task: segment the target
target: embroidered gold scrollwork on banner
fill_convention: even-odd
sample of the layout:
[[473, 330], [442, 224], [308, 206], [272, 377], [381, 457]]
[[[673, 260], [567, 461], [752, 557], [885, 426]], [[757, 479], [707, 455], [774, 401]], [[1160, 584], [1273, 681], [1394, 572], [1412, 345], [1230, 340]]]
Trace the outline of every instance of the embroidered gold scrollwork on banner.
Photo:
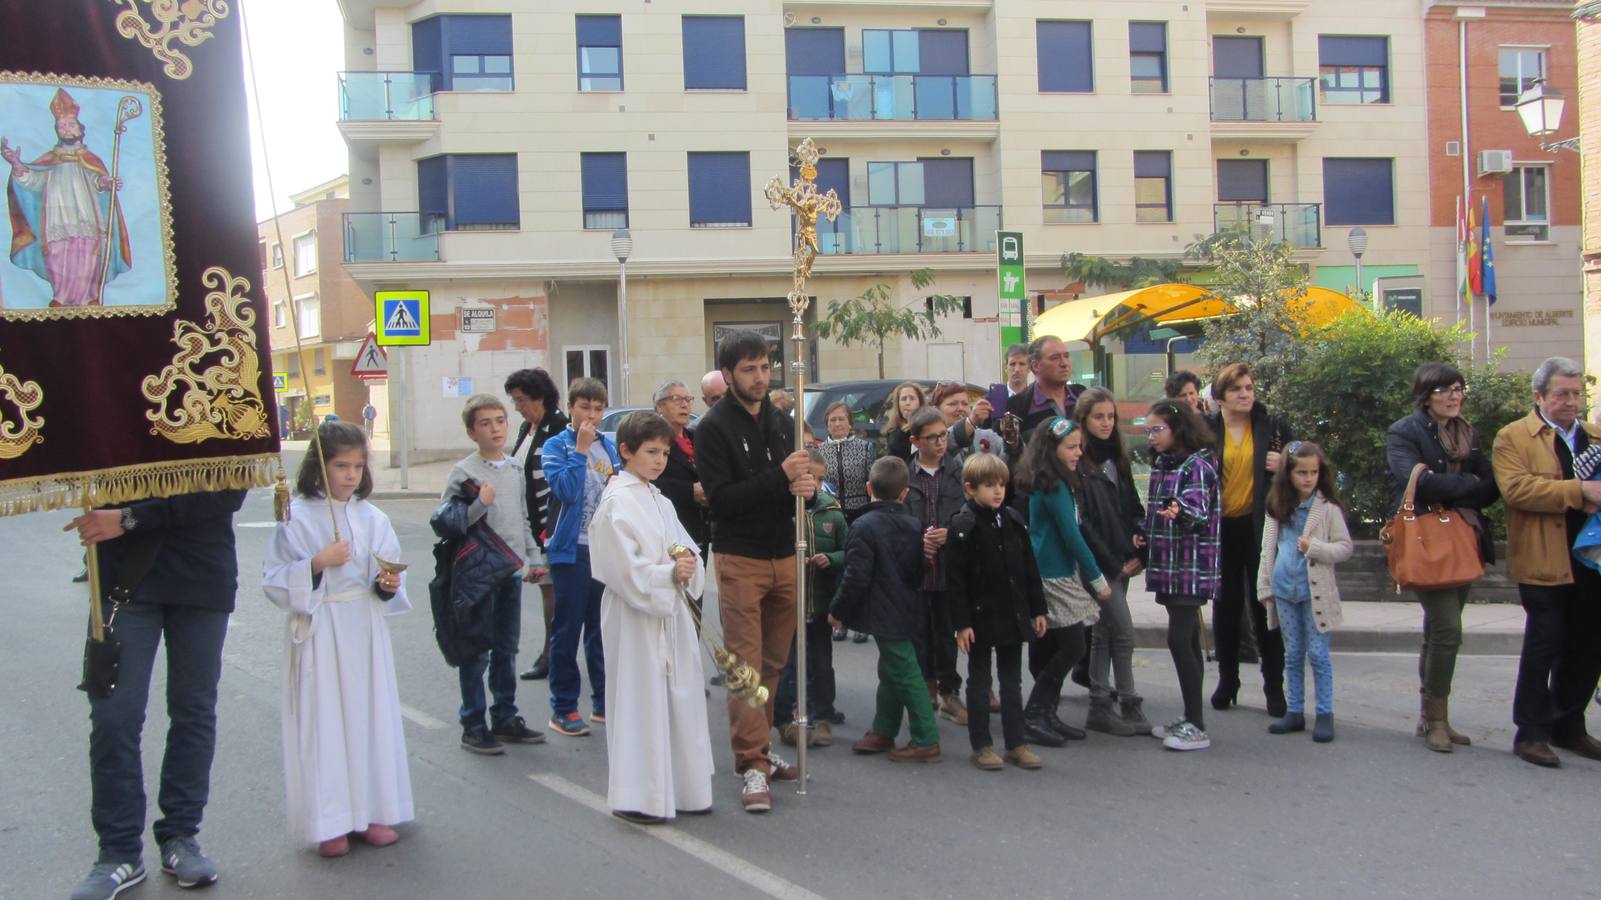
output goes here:
[[[230, 14], [228, 0], [110, 0], [120, 6], [130, 7], [118, 15], [115, 23], [118, 32], [125, 37], [137, 40], [144, 46], [151, 49], [155, 56], [166, 64], [164, 70], [169, 77], [180, 80], [187, 79], [193, 72], [193, 63], [181, 50], [172, 48], [175, 41], [191, 48], [211, 38], [216, 23]], [[141, 2], [148, 7], [158, 24], [153, 28], [139, 7]]]
[[[43, 442], [42, 431], [44, 420], [43, 416], [30, 415], [42, 404], [44, 393], [38, 382], [23, 381], [17, 376], [6, 372], [0, 367], [0, 459], [11, 459], [19, 457], [35, 445]], [[6, 413], [6, 406], [14, 407], [18, 416], [18, 422], [11, 421]]]
[[255, 314], [244, 295], [251, 285], [246, 278], [233, 276], [225, 269], [214, 265], [203, 272], [202, 281], [210, 290], [205, 298], [209, 321], [203, 326], [182, 319], [174, 324], [174, 342], [181, 350], [159, 374], [145, 377], [140, 387], [145, 398], [157, 405], [145, 415], [154, 424], [150, 432], [178, 443], [193, 443], [215, 439], [238, 440], [266, 438], [270, 433], [266, 407], [260, 389], [260, 362], [255, 349]]

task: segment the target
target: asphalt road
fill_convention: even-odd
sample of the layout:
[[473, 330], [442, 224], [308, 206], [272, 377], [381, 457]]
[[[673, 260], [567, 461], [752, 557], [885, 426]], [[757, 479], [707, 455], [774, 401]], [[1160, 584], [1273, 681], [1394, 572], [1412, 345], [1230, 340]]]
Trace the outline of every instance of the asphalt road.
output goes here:
[[[1150, 896], [1577, 896], [1597, 893], [1596, 831], [1601, 765], [1571, 758], [1560, 772], [1536, 769], [1510, 756], [1510, 698], [1516, 660], [1504, 657], [1463, 658], [1452, 720], [1476, 745], [1449, 757], [1428, 753], [1411, 733], [1416, 711], [1416, 659], [1398, 655], [1336, 654], [1338, 740], [1324, 747], [1303, 736], [1271, 737], [1253, 679], [1241, 690], [1248, 707], [1208, 717], [1214, 748], [1189, 755], [1164, 751], [1154, 739], [1095, 736], [1062, 750], [1042, 749], [1044, 770], [983, 773], [968, 766], [965, 730], [942, 722], [944, 764], [909, 768], [848, 752], [871, 718], [875, 656], [872, 645], [836, 644], [841, 707], [849, 717], [835, 746], [812, 753], [813, 783], [805, 798], [777, 787], [774, 813], [761, 818], [740, 813], [720, 697], [711, 704], [718, 796], [716, 813], [648, 831], [603, 814], [606, 767], [604, 738], [560, 739], [489, 759], [457, 747], [455, 676], [434, 649], [420, 572], [417, 612], [392, 621], [418, 816], [398, 845], [327, 862], [286, 836], [278, 739], [283, 617], [259, 592], [257, 575], [272, 523], [268, 491], [254, 491], [238, 521], [242, 587], [228, 637], [212, 798], [201, 839], [224, 870], [214, 897], [460, 897], [483, 896], [799, 897]], [[68, 514], [0, 519], [0, 568], [8, 620], [0, 656], [0, 682], [9, 686], [0, 721], [0, 898], [63, 897], [92, 862], [97, 848], [88, 817], [86, 701], [76, 690], [86, 592], [67, 581], [78, 567], [78, 547], [60, 528]], [[1164, 722], [1178, 711], [1176, 684], [1166, 654], [1142, 651], [1136, 663], [1151, 719]], [[388, 501], [410, 563], [428, 569], [428, 501]], [[157, 698], [146, 727], [147, 784], [154, 795], [165, 721]], [[178, 896], [147, 846], [150, 881], [127, 896]], [[544, 683], [522, 687], [523, 710], [536, 723], [548, 715]], [[538, 651], [537, 593], [527, 591], [524, 647]], [[1062, 713], [1070, 721], [1083, 718], [1084, 693], [1073, 687]]]

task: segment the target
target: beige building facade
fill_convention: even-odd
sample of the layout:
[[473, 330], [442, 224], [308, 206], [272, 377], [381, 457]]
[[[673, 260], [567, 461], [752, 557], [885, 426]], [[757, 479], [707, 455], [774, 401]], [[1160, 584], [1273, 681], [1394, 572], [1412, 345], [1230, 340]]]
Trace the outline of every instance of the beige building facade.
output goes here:
[[[1243, 223], [1292, 239], [1315, 282], [1347, 291], [1359, 288], [1346, 234], [1359, 225], [1370, 235], [1362, 279], [1402, 277], [1426, 286], [1453, 273], [1436, 271], [1430, 255], [1423, 29], [1420, 6], [1391, 0], [1099, 0], [968, 0], [813, 2], [706, 0], [621, 5], [518, 0], [343, 0], [347, 71], [340, 76], [340, 125], [350, 149], [351, 213], [344, 217], [344, 267], [363, 289], [429, 289], [435, 344], [405, 351], [415, 450], [424, 455], [461, 446], [456, 404], [440, 402], [447, 387], [497, 390], [509, 371], [538, 364], [562, 382], [581, 374], [603, 375], [616, 391], [622, 372], [613, 230], [627, 226], [628, 393], [613, 404], [644, 405], [663, 379], [693, 380], [712, 366], [713, 341], [727, 328], [756, 326], [777, 337], [786, 319], [791, 224], [761, 196], [767, 178], [788, 173], [789, 147], [808, 136], [824, 149], [822, 183], [848, 199], [846, 214], [825, 234], [813, 284], [818, 308], [886, 282], [905, 306], [924, 302], [909, 274], [931, 268], [937, 292], [970, 298], [962, 313], [943, 317], [939, 339], [890, 345], [885, 376], [997, 380], [1004, 331], [995, 278], [995, 230], [1022, 232], [1036, 313], [1070, 286], [1060, 267], [1064, 253], [1171, 258], [1219, 226]], [[808, 381], [877, 377], [875, 349], [822, 343], [813, 349]], [[518, 333], [457, 334], [461, 305], [518, 308]], [[1149, 390], [1148, 378], [1133, 375], [1117, 389]]]

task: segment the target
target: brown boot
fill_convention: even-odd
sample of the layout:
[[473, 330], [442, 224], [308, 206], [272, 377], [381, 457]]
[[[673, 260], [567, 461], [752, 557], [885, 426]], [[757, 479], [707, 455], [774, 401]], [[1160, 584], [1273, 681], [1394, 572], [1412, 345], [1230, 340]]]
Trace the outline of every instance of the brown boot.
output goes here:
[[[1445, 722], [1445, 728], [1450, 737], [1452, 744], [1460, 746], [1471, 746], [1471, 739], [1466, 735], [1456, 731], [1447, 720]], [[1427, 729], [1426, 717], [1420, 714], [1414, 734], [1419, 737], [1424, 737]]]
[[1422, 706], [1424, 722], [1424, 736], [1426, 745], [1432, 752], [1449, 753], [1453, 751], [1453, 744], [1446, 726], [1447, 714], [1447, 699], [1430, 697], [1425, 695], [1422, 700]]

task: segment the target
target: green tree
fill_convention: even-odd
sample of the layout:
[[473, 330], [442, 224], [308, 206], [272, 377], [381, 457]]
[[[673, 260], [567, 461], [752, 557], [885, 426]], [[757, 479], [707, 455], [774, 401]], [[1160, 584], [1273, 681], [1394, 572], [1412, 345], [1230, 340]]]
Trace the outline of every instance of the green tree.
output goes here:
[[1308, 277], [1294, 257], [1295, 249], [1290, 243], [1256, 235], [1249, 228], [1232, 228], [1200, 239], [1188, 248], [1185, 256], [1211, 265], [1216, 273], [1207, 298], [1224, 301], [1240, 312], [1205, 321], [1199, 359], [1213, 369], [1241, 361], [1258, 371], [1258, 382], [1274, 382], [1288, 360], [1294, 358], [1302, 334], [1296, 314], [1305, 302]]
[[1183, 261], [1174, 259], [1147, 259], [1133, 256], [1126, 264], [1106, 258], [1074, 252], [1062, 254], [1061, 263], [1065, 275], [1075, 281], [1127, 290], [1167, 283], [1185, 281]]
[[[895, 335], [910, 340], [927, 340], [941, 335], [937, 317], [962, 310], [963, 298], [951, 295], [932, 294], [904, 306], [896, 306], [896, 289], [888, 283], [879, 283], [848, 299], [829, 301], [827, 313], [817, 323], [817, 333], [846, 347], [865, 343], [876, 348], [879, 379], [885, 378], [884, 351], [887, 341]], [[914, 289], [920, 292], [930, 288], [935, 283], [935, 274], [930, 268], [910, 272], [910, 279]]]
[[1340, 489], [1352, 527], [1370, 533], [1392, 513], [1386, 447], [1388, 425], [1414, 410], [1410, 394], [1412, 376], [1417, 366], [1430, 361], [1447, 361], [1461, 368], [1470, 389], [1463, 414], [1480, 433], [1487, 452], [1498, 430], [1526, 413], [1529, 402], [1528, 375], [1499, 373], [1495, 363], [1479, 367], [1464, 365], [1459, 354], [1470, 344], [1464, 323], [1448, 327], [1403, 312], [1391, 311], [1374, 315], [1352, 314], [1314, 332], [1296, 344], [1296, 359], [1271, 380], [1262, 379], [1264, 403], [1288, 418], [1295, 433], [1322, 446], [1341, 478]]

